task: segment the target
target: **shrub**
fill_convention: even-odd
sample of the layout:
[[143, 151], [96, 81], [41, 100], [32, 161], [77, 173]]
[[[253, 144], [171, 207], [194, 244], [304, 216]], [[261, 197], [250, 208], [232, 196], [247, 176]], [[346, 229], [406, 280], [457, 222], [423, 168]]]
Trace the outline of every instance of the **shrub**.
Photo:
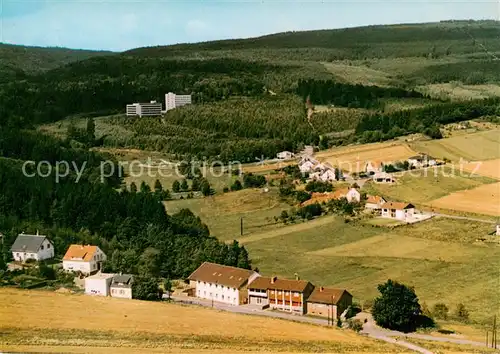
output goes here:
[[349, 328], [356, 332], [360, 332], [363, 328], [363, 323], [358, 319], [349, 319], [348, 322]]
[[448, 312], [449, 310], [447, 306], [443, 303], [438, 303], [434, 305], [433, 310], [433, 314], [436, 319], [440, 319], [445, 320], [448, 318]]
[[228, 193], [230, 191], [229, 187], [224, 187], [223, 189], [223, 193]]
[[459, 303], [456, 308], [455, 312], [455, 316], [457, 320], [461, 321], [466, 322], [469, 320], [469, 313], [468, 311], [462, 303]]

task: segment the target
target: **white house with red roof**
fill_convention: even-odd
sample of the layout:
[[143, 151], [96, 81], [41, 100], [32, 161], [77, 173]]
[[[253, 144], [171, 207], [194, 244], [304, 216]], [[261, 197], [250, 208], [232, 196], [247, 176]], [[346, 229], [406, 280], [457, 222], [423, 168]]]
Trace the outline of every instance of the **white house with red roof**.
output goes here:
[[101, 269], [103, 263], [107, 258], [105, 254], [98, 246], [86, 245], [80, 245], [72, 244], [68, 249], [63, 259], [63, 269], [67, 271], [78, 272], [85, 274], [90, 274], [96, 272]]

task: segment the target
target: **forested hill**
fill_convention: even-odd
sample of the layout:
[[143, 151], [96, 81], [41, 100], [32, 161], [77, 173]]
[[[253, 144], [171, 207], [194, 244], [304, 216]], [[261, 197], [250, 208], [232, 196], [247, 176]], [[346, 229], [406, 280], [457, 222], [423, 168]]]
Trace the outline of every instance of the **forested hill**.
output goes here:
[[0, 83], [5, 82], [9, 80], [23, 78], [27, 75], [53, 69], [69, 63], [90, 58], [94, 56], [110, 55], [112, 52], [102, 51], [81, 50], [55, 47], [48, 48], [14, 45], [0, 43]]
[[[199, 43], [139, 48], [125, 52], [124, 55], [149, 56], [187, 56], [191, 54], [202, 55], [215, 55], [217, 51], [221, 55], [239, 55], [243, 51], [258, 51], [262, 57], [275, 58], [278, 53], [269, 51], [278, 51], [281, 57], [287, 57], [292, 60], [301, 59], [318, 59], [329, 60], [419, 56], [426, 55], [432, 52], [446, 54], [446, 53], [463, 54], [481, 52], [481, 44], [493, 51], [500, 50], [500, 42], [498, 38], [500, 31], [500, 24], [496, 21], [446, 21], [438, 23], [418, 24], [406, 24], [383, 26], [372, 26], [330, 30], [287, 32], [246, 39], [224, 40]], [[228, 50], [239, 51], [236, 53], [227, 53]], [[317, 50], [311, 52], [312, 47]]]

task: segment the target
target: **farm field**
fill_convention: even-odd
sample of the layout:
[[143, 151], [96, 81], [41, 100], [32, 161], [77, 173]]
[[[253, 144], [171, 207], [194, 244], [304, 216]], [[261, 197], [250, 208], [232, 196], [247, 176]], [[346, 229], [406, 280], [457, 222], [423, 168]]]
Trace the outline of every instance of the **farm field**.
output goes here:
[[363, 302], [378, 296], [376, 286], [390, 278], [414, 286], [420, 299], [431, 307], [437, 302], [443, 302], [452, 309], [466, 298], [472, 321], [482, 323], [491, 319], [492, 309], [498, 309], [500, 264], [500, 247], [475, 241], [480, 237], [493, 232], [493, 225], [474, 221], [436, 218], [420, 223], [392, 228], [378, 227], [359, 222], [345, 223], [341, 217], [333, 217], [330, 222], [311, 229], [298, 230], [288, 225], [273, 237], [266, 230], [264, 239], [260, 239], [257, 233], [253, 235], [254, 241], [249, 240], [245, 243], [254, 263], [264, 274], [293, 277], [296, 272], [303, 279], [308, 279], [317, 285], [347, 287], [358, 301]]
[[475, 175], [485, 176], [493, 178], [500, 180], [500, 158], [495, 160], [491, 160], [485, 161], [478, 163], [471, 163], [463, 165], [463, 170]]
[[245, 189], [240, 191], [217, 195], [206, 198], [198, 199], [188, 199], [168, 201], [164, 203], [169, 214], [175, 213], [184, 208], [188, 208], [201, 218], [203, 222], [207, 224], [212, 234], [221, 240], [230, 241], [240, 237], [240, 223], [241, 217], [243, 217], [244, 229], [244, 238], [250, 234], [281, 227], [275, 223], [273, 217], [279, 216], [282, 210], [288, 210], [290, 206], [279, 201], [277, 188], [270, 188], [269, 192], [265, 193], [259, 189]]
[[251, 351], [268, 352], [292, 352], [373, 353], [401, 352], [398, 347], [365, 338], [352, 332], [275, 319], [229, 313], [209, 309], [171, 304], [57, 293], [45, 291], [35, 291], [8, 289], [0, 289], [0, 328], [2, 332], [0, 339], [0, 348], [14, 350], [27, 347], [40, 353], [46, 345], [59, 353], [62, 348], [77, 348], [77, 352], [83, 352], [84, 347], [88, 352], [94, 352], [94, 347], [120, 352], [138, 351], [144, 352], [178, 352], [185, 349], [195, 352], [203, 353]]
[[395, 174], [397, 183], [391, 185], [385, 184], [367, 183], [364, 187], [368, 194], [381, 195], [391, 200], [404, 201], [415, 203], [424, 203], [447, 195], [453, 192], [473, 189], [484, 184], [490, 184], [496, 182], [493, 178], [478, 176], [472, 177], [467, 173], [461, 174], [459, 170], [454, 171], [446, 166], [438, 166], [440, 167], [417, 170], [413, 170]]
[[500, 128], [494, 130], [484, 131], [470, 134], [462, 135], [444, 139], [427, 141], [421, 141], [410, 144], [411, 148], [417, 151], [428, 154], [439, 159], [447, 158], [454, 162], [460, 162], [461, 159], [469, 161], [481, 161], [500, 158]]
[[446, 196], [432, 201], [428, 203], [439, 208], [457, 210], [495, 216], [500, 216], [500, 182], [495, 184], [485, 185], [473, 189], [462, 191], [452, 193]]
[[339, 166], [343, 170], [351, 172], [356, 172], [363, 171], [366, 162], [372, 160], [395, 161], [404, 160], [417, 153], [405, 144], [398, 142], [386, 142], [384, 143], [377, 143], [352, 146], [339, 148], [319, 152], [314, 156], [322, 162], [327, 162], [335, 166]]

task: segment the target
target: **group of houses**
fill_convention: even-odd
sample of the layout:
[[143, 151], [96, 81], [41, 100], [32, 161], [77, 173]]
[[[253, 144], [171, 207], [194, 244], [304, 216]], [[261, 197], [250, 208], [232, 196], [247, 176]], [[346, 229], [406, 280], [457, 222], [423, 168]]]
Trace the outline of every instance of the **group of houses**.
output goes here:
[[301, 173], [309, 173], [309, 180], [316, 180], [324, 182], [332, 182], [339, 181], [343, 179], [343, 175], [341, 170], [334, 168], [331, 164], [327, 163], [322, 163], [317, 160], [309, 155], [305, 155], [301, 157], [298, 165]]
[[205, 262], [188, 277], [194, 297], [235, 306], [248, 305], [264, 309], [278, 310], [301, 315], [308, 314], [326, 317], [339, 317], [352, 303], [352, 295], [345, 289], [317, 287], [308, 281], [299, 279], [297, 275], [295, 279], [284, 279], [274, 276], [270, 277], [262, 276], [255, 271], [222, 265], [209, 262]]

